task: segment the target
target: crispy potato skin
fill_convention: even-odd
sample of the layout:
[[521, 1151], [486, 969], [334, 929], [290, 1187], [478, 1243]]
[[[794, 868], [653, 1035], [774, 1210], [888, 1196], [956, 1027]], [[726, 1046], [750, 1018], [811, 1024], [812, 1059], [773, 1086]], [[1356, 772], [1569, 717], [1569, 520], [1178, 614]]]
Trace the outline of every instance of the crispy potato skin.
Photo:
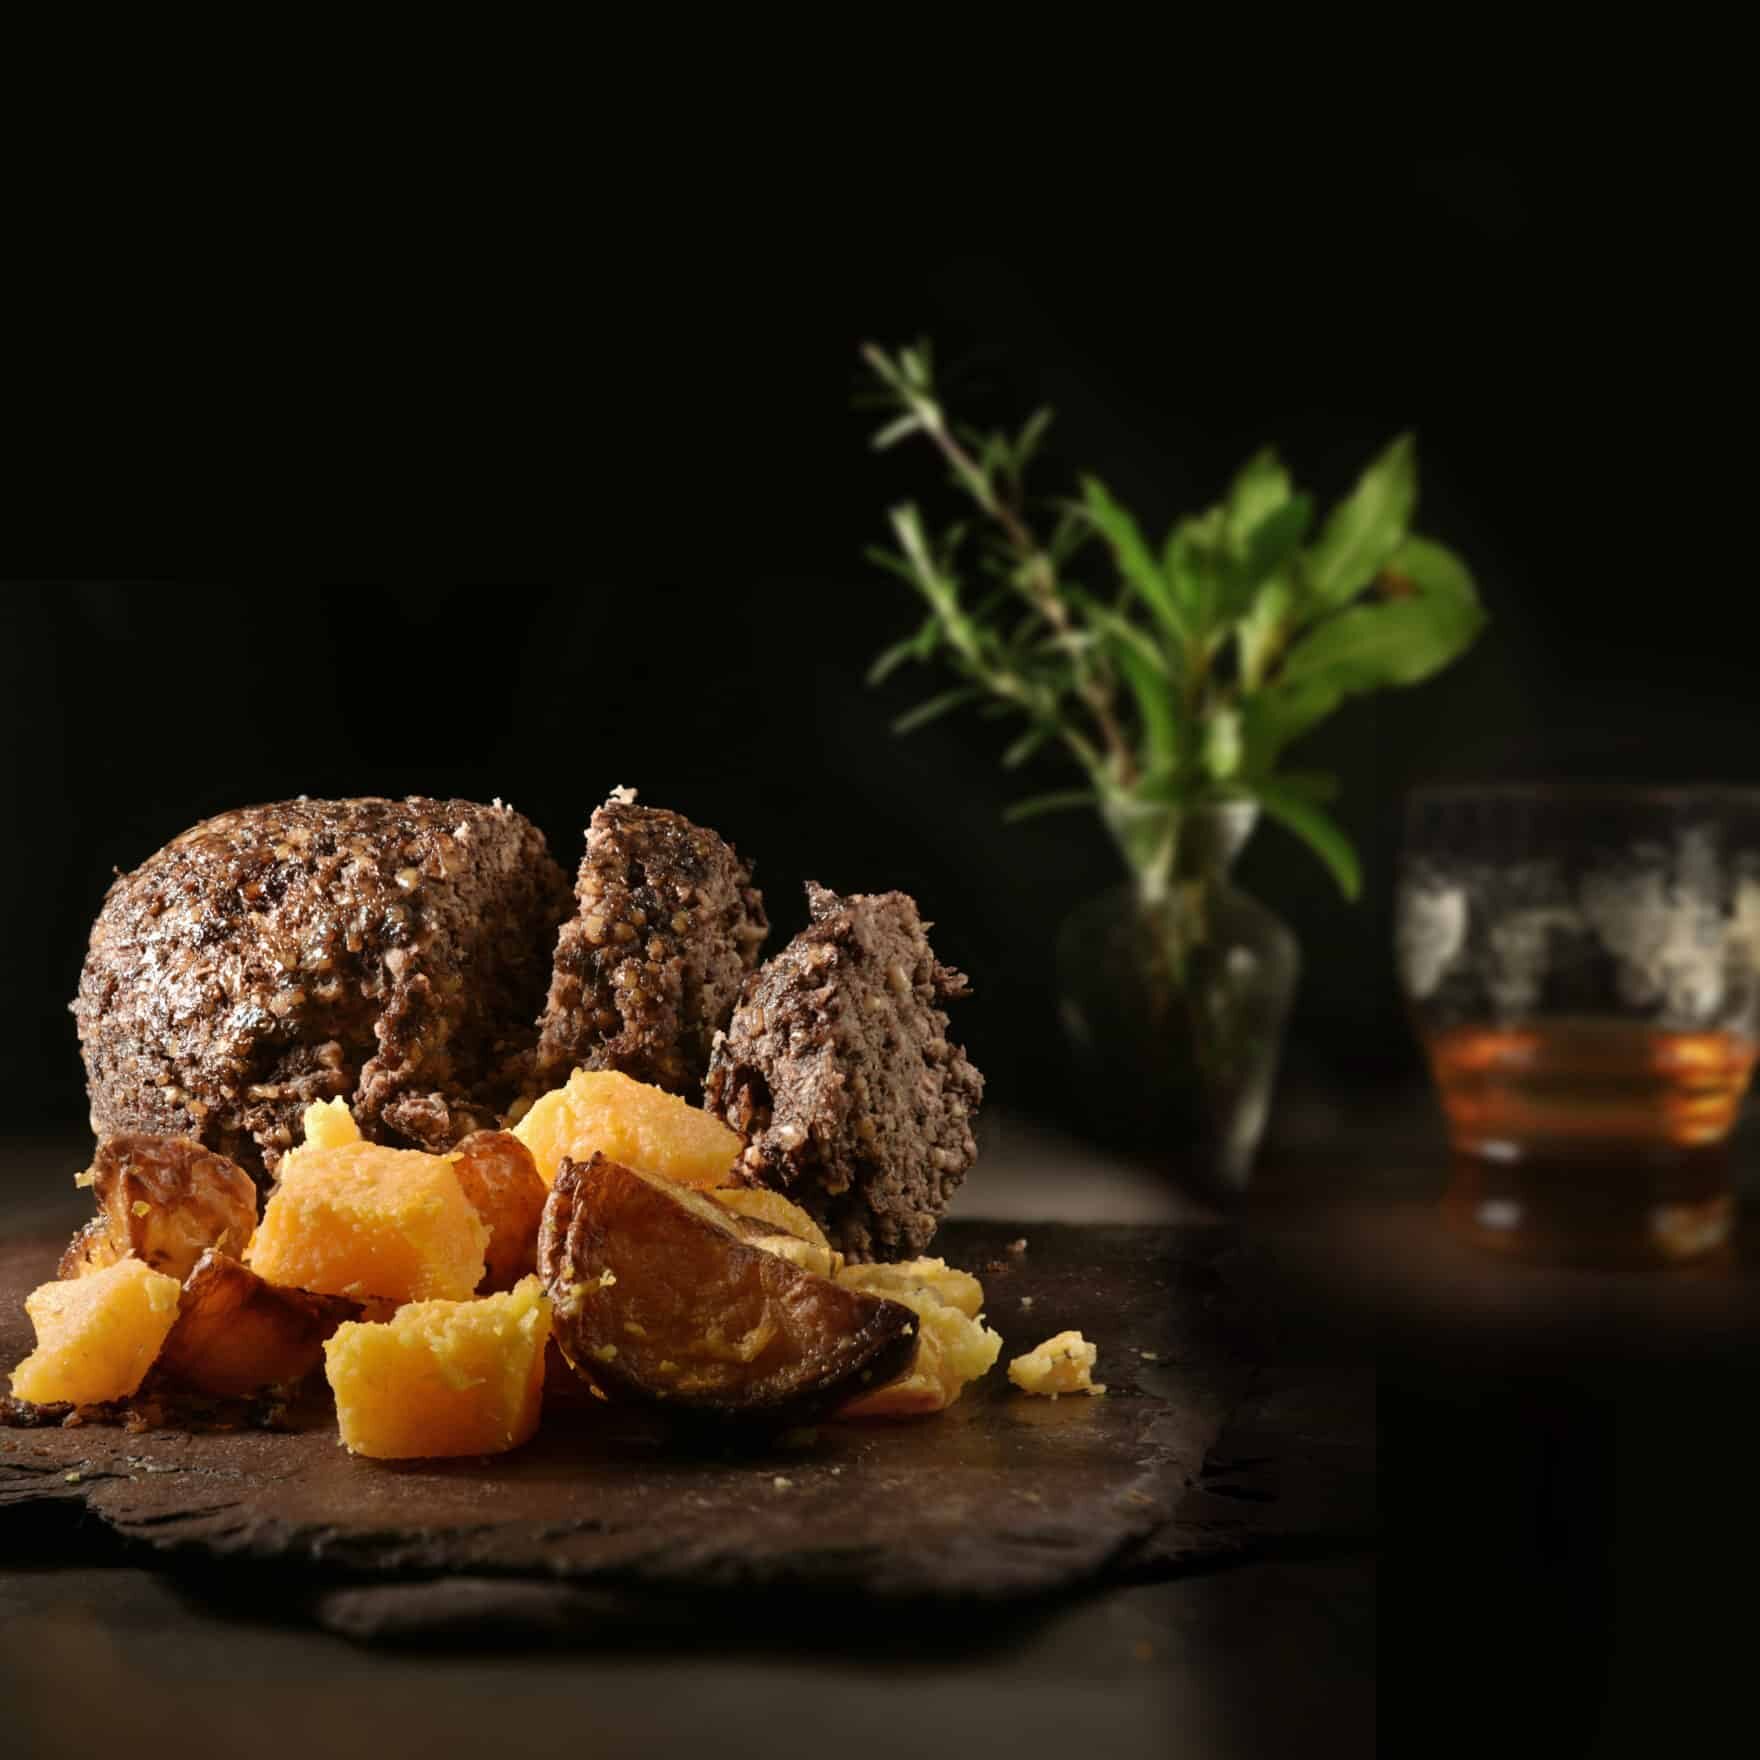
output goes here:
[[530, 1150], [511, 1131], [476, 1131], [460, 1141], [452, 1165], [468, 1200], [491, 1232], [479, 1294], [511, 1291], [517, 1283], [535, 1270], [537, 1237], [548, 1192]]
[[99, 1214], [73, 1237], [60, 1262], [57, 1274], [65, 1280], [97, 1271], [132, 1253], [154, 1270], [182, 1281], [209, 1247], [237, 1256], [248, 1246], [257, 1221], [256, 1189], [248, 1174], [235, 1163], [188, 1138], [126, 1132], [102, 1141], [90, 1170]]
[[341, 1322], [359, 1317], [360, 1305], [343, 1298], [317, 1296], [270, 1285], [242, 1264], [216, 1251], [205, 1251], [184, 1283], [176, 1321], [159, 1355], [158, 1367], [184, 1385], [220, 1397], [241, 1396], [304, 1379], [322, 1360], [324, 1342]]
[[555, 1304], [555, 1334], [568, 1361], [612, 1401], [651, 1403], [692, 1415], [792, 1423], [810, 1420], [905, 1371], [916, 1347], [916, 1316], [903, 1305], [836, 1284], [744, 1240], [737, 1219], [689, 1188], [626, 1168], [597, 1155], [586, 1165], [564, 1160], [550, 1194], [539, 1239], [539, 1269]]

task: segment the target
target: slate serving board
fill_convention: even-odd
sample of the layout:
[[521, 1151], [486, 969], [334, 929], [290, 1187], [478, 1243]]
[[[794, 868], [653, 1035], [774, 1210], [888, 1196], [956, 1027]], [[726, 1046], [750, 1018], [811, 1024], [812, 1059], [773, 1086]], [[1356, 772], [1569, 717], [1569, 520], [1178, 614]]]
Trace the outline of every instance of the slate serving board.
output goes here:
[[[855, 1592], [865, 1597], [1006, 1603], [1225, 1554], [1248, 1542], [1275, 1447], [1260, 1424], [1251, 1451], [1214, 1451], [1226, 1419], [1270, 1408], [1263, 1331], [1221, 1271], [1233, 1245], [1229, 1229], [949, 1223], [936, 1250], [984, 1279], [989, 1322], [1004, 1336], [1003, 1362], [945, 1415], [906, 1423], [826, 1424], [789, 1440], [681, 1437], [644, 1413], [554, 1406], [532, 1444], [497, 1459], [388, 1464], [353, 1458], [341, 1448], [322, 1393], [291, 1412], [287, 1430], [130, 1430], [111, 1424], [0, 1430], [0, 1558], [24, 1525], [80, 1511], [134, 1555], [299, 1580], [302, 1603], [325, 1624], [367, 1638], [509, 1623], [537, 1628], [607, 1621], [713, 1590]], [[1065, 1327], [1096, 1341], [1105, 1397], [1028, 1398], [1006, 1383], [1005, 1361]], [[35, 1239], [0, 1245], [0, 1366], [15, 1364], [31, 1346], [22, 1297], [51, 1274], [61, 1242]], [[1372, 1473], [1372, 1441], [1350, 1459]]]

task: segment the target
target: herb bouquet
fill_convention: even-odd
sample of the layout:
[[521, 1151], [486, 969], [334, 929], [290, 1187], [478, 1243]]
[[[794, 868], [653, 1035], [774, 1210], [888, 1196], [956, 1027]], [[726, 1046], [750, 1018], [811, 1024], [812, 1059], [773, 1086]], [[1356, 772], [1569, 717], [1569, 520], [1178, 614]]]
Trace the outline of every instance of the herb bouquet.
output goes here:
[[1178, 520], [1158, 548], [1097, 477], [1082, 477], [1079, 495], [1040, 502], [1027, 494], [1026, 475], [1052, 415], [1042, 408], [1017, 432], [971, 430], [952, 421], [936, 389], [927, 344], [894, 352], [867, 346], [873, 402], [887, 411], [876, 448], [920, 437], [942, 456], [967, 517], [933, 533], [913, 502], [891, 508], [894, 547], [870, 553], [921, 595], [926, 615], [873, 665], [875, 682], [907, 662], [940, 664], [958, 681], [898, 719], [901, 734], [966, 705], [1020, 724], [1002, 759], [1010, 768], [1059, 749], [1080, 774], [1080, 785], [1020, 801], [1009, 818], [1074, 806], [1097, 809], [1122, 855], [1130, 882], [1071, 919], [1060, 949], [1064, 1018], [1108, 1120], [1136, 1140], [1181, 1135], [1211, 1185], [1243, 1184], [1262, 1127], [1299, 962], [1293, 936], [1272, 914], [1227, 884], [1227, 868], [1262, 813], [1307, 843], [1352, 899], [1361, 885], [1357, 856], [1328, 811], [1337, 779], [1287, 764], [1287, 750], [1351, 696], [1427, 679], [1470, 645], [1484, 621], [1469, 573], [1450, 551], [1409, 531], [1418, 485], [1412, 437], [1395, 439], [1323, 520], [1269, 448], [1243, 465], [1219, 505]]

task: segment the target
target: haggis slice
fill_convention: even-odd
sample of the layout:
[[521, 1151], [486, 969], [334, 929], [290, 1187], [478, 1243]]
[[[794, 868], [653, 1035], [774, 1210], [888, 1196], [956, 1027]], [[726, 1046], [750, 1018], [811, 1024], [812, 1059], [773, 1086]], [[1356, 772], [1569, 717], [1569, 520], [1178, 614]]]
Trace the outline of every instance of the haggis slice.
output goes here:
[[768, 926], [749, 868], [721, 837], [674, 812], [635, 804], [628, 791], [619, 791], [592, 815], [576, 886], [577, 910], [557, 938], [554, 969], [528, 1092], [539, 1092], [564, 1082], [576, 1067], [619, 1071], [698, 1102], [714, 1036], [727, 1023], [745, 977], [754, 965]]
[[922, 1253], [976, 1154], [973, 1127], [984, 1079], [948, 1034], [949, 1019], [941, 1004], [967, 994], [966, 977], [936, 961], [915, 902], [902, 892], [842, 897], [809, 883], [810, 926], [747, 980], [729, 1027], [715, 1042], [704, 1105], [749, 1139], [737, 1171], [743, 1182], [782, 1191], [813, 1215], [838, 1249], [851, 1259], [895, 1259]]

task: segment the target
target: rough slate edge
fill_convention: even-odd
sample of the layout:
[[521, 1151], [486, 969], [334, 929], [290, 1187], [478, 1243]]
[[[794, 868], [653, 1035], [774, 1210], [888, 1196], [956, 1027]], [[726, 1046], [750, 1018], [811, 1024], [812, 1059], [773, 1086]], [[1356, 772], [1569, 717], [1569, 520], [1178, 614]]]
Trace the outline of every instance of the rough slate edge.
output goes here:
[[[635, 1552], [615, 1561], [530, 1559], [511, 1571], [481, 1557], [467, 1533], [313, 1531], [264, 1521], [228, 1532], [230, 1499], [193, 1507], [173, 1496], [120, 1515], [102, 1530], [122, 1557], [177, 1569], [199, 1590], [247, 1609], [270, 1602], [356, 1638], [390, 1641], [525, 1635], [581, 1641], [677, 1629], [713, 1617], [711, 1596], [736, 1591], [743, 1607], [767, 1589], [782, 1591], [797, 1608], [855, 1595], [937, 1604], [985, 1602], [995, 1611], [1116, 1581], [1141, 1580], [1260, 1554], [1266, 1546], [1360, 1544], [1366, 1525], [1325, 1505], [1306, 1517], [1276, 1482], [1290, 1448], [1287, 1417], [1305, 1411], [1336, 1431], [1339, 1403], [1325, 1389], [1290, 1408], [1290, 1394], [1314, 1377], [1247, 1368], [1276, 1342], [1239, 1304], [1218, 1267], [1227, 1261], [1227, 1237], [1219, 1231], [1041, 1228], [1019, 1279], [995, 1277], [990, 1306], [1013, 1351], [1048, 1329], [1043, 1321], [1008, 1316], [1025, 1284], [1034, 1285], [1050, 1314], [1061, 1278], [1150, 1244], [1168, 1255], [1182, 1299], [1166, 1315], [1165, 1365], [1149, 1372], [1174, 1403], [1145, 1405], [1135, 1433], [1141, 1472], [1122, 1493], [1132, 1508], [1084, 1509], [1025, 1534], [976, 1533], [968, 1541], [827, 1553], [797, 1548], [747, 1557], [736, 1547], [687, 1545], [671, 1560]], [[51, 1461], [47, 1467], [0, 1469], [0, 1503], [24, 1521], [41, 1520], [53, 1507], [86, 1506], [98, 1479], [67, 1487]], [[982, 1267], [1017, 1230], [1016, 1226], [949, 1225], [946, 1247], [954, 1260]], [[1360, 1427], [1339, 1458], [1372, 1483], [1373, 1452]], [[93, 1447], [105, 1436], [127, 1453], [116, 1431], [22, 1432]], [[1216, 1430], [1231, 1407], [1236, 1420], [1219, 1444]], [[1271, 1506], [1287, 1516], [1267, 1523]]]

